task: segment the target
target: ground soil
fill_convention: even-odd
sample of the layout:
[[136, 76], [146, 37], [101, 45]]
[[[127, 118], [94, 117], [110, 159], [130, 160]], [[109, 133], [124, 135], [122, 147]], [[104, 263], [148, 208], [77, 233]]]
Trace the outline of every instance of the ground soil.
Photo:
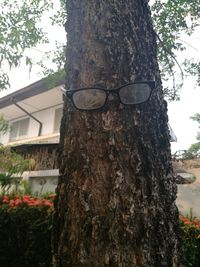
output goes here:
[[177, 169], [185, 171], [194, 175], [195, 179], [193, 183], [189, 184], [179, 184], [178, 187], [177, 199], [176, 201], [179, 211], [183, 214], [191, 214], [192, 212], [192, 215], [197, 217], [200, 218], [200, 159], [196, 159], [192, 160], [185, 160], [181, 161], [181, 160], [176, 162], [175, 165]]

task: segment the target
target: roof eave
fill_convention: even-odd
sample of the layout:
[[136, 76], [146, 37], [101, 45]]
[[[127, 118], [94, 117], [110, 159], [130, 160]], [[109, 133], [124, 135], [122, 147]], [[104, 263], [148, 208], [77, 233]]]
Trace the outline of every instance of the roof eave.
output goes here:
[[34, 96], [47, 91], [53, 88], [63, 84], [65, 83], [64, 74], [61, 78], [53, 80], [50, 77], [44, 78], [23, 88], [12, 93], [0, 99], [0, 109], [1, 109], [8, 106], [13, 104], [12, 101], [14, 99], [18, 102], [30, 97]]

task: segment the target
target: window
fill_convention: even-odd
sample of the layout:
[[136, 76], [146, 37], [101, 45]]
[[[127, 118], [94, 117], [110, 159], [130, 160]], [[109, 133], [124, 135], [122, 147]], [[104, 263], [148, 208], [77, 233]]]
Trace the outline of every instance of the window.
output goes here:
[[27, 136], [29, 124], [29, 118], [25, 118], [27, 119], [20, 120], [12, 123], [11, 127], [10, 136], [10, 141], [19, 140], [17, 139], [22, 139], [22, 138]]
[[61, 117], [62, 119], [63, 108], [60, 108], [55, 110], [54, 126], [54, 132], [58, 132], [60, 131]]

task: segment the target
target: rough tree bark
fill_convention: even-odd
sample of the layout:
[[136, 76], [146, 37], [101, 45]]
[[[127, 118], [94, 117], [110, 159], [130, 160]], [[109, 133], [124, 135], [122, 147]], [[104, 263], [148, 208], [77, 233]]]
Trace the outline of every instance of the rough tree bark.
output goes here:
[[109, 266], [113, 267], [152, 266], [179, 266], [178, 213], [175, 205], [176, 189], [171, 162], [167, 112], [166, 104], [163, 98], [161, 80], [156, 55], [156, 37], [153, 28], [147, 0], [86, 0], [67, 0], [67, 6], [68, 18], [66, 26], [67, 34], [67, 47], [66, 70], [67, 76], [66, 87], [75, 88], [94, 86], [113, 88], [135, 80], [156, 80], [156, 86], [149, 101], [139, 106], [123, 106], [115, 97], [111, 97], [103, 110], [86, 112], [77, 111], [66, 98], [61, 128], [60, 151], [59, 157], [60, 175], [55, 204], [53, 248], [54, 246], [54, 266], [65, 267], [98, 267]]

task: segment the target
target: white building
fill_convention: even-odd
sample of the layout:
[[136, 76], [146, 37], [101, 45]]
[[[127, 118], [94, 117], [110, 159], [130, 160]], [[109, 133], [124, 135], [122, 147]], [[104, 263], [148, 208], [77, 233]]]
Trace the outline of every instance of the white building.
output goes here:
[[0, 143], [10, 146], [15, 150], [27, 158], [34, 158], [36, 164], [34, 170], [34, 171], [23, 172], [22, 179], [29, 179], [30, 185], [32, 190], [39, 193], [49, 191], [54, 191], [57, 181], [58, 174], [57, 163], [57, 148], [59, 141], [60, 124], [62, 115], [63, 101], [63, 94], [61, 89], [64, 85], [64, 79], [52, 82], [48, 79], [43, 79], [6, 96], [0, 99], [0, 113], [9, 124], [9, 131], [0, 135]]

